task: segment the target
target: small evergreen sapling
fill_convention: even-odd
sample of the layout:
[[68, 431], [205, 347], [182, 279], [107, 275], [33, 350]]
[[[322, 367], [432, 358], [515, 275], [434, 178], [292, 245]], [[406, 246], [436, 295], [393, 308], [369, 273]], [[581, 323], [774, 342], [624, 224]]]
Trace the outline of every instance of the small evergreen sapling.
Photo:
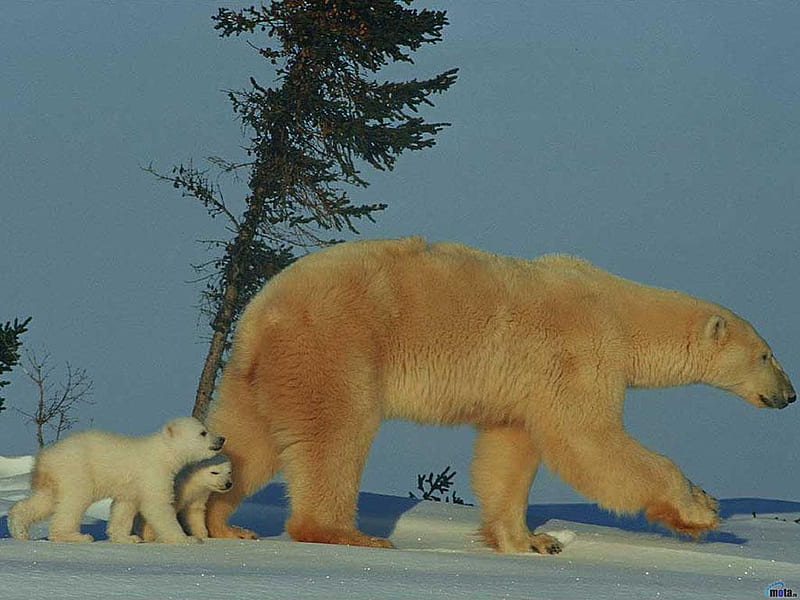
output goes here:
[[[773, 516], [770, 520], [774, 520], [786, 522], [793, 522], [800, 525], [800, 518], [794, 519], [789, 519], [777, 516]], [[763, 517], [759, 516], [756, 512], [752, 512], [753, 519], [763, 519], [767, 521], [768, 517]]]
[[[11, 371], [18, 363], [20, 358], [19, 349], [22, 343], [19, 337], [27, 331], [27, 326], [31, 319], [30, 316], [20, 323], [18, 319], [14, 319], [13, 323], [9, 321], [0, 327], [0, 375]], [[8, 380], [0, 380], [0, 388], [4, 387], [10, 383]], [[0, 397], [0, 412], [6, 408], [3, 406], [5, 398]]]
[[[469, 503], [465, 503], [463, 499], [453, 490], [449, 490], [453, 485], [454, 476], [458, 473], [455, 471], [450, 472], [450, 467], [448, 464], [443, 471], [436, 475], [432, 471], [426, 476], [422, 474], [417, 474], [417, 488], [421, 493], [421, 499], [439, 502], [443, 500], [447, 503], [460, 504], [462, 505], [473, 506]], [[413, 492], [409, 492], [409, 498], [420, 499]]]

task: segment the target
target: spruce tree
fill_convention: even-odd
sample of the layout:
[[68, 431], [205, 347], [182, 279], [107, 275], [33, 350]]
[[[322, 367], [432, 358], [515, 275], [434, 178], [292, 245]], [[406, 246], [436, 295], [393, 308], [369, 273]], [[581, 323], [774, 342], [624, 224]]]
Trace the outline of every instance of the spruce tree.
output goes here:
[[[19, 349], [22, 343], [20, 336], [27, 331], [27, 326], [31, 319], [30, 317], [21, 322], [17, 318], [12, 322], [7, 322], [0, 327], [0, 376], [12, 370], [18, 363], [20, 358]], [[0, 397], [0, 411], [5, 410], [4, 403], [5, 398]], [[0, 380], [0, 388], [4, 387], [10, 383], [8, 380]]]
[[[210, 242], [222, 252], [218, 257], [200, 267], [206, 279], [205, 306], [213, 333], [197, 392], [193, 415], [204, 417], [235, 321], [248, 300], [267, 280], [292, 261], [298, 248], [335, 243], [335, 232], [356, 232], [355, 220], [369, 218], [387, 206], [380, 203], [352, 204], [345, 187], [368, 185], [359, 169], [366, 165], [379, 170], [391, 170], [402, 151], [433, 147], [435, 135], [449, 123], [428, 122], [417, 112], [421, 105], [432, 105], [430, 95], [446, 91], [456, 80], [456, 68], [423, 80], [381, 81], [375, 76], [384, 66], [396, 62], [412, 63], [411, 54], [423, 45], [439, 43], [447, 20], [444, 11], [410, 9], [412, 0], [288, 0], [237, 10], [223, 8], [211, 19], [222, 37], [249, 35], [251, 45], [266, 62], [265, 75], [250, 77], [248, 87], [227, 94], [248, 138], [245, 160], [233, 162], [217, 158], [210, 159], [215, 167], [226, 173], [245, 172], [248, 190], [241, 214], [237, 214], [225, 203], [220, 189], [204, 170], [180, 164], [167, 176], [150, 171], [204, 204], [211, 215], [225, 217], [232, 239]], [[270, 76], [276, 79], [273, 87], [263, 80]]]

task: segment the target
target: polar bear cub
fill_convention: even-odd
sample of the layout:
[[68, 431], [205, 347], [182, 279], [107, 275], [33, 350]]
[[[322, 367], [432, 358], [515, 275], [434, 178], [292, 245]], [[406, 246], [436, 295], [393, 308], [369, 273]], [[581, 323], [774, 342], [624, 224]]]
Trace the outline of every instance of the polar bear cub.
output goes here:
[[[174, 505], [179, 521], [187, 533], [200, 539], [209, 538], [206, 526], [206, 504], [211, 493], [224, 493], [230, 490], [233, 484], [231, 462], [221, 454], [213, 458], [192, 464], [182, 469], [175, 478], [174, 491], [175, 498]], [[140, 535], [143, 541], [151, 542], [156, 539], [155, 533], [150, 525], [142, 519]]]
[[156, 433], [139, 437], [89, 430], [68, 437], [40, 451], [36, 458], [32, 478], [32, 495], [12, 506], [8, 513], [8, 524], [11, 535], [18, 539], [28, 539], [30, 524], [51, 517], [48, 538], [53, 541], [91, 542], [92, 537], [79, 531], [81, 517], [90, 504], [100, 499], [111, 497], [115, 503], [108, 525], [109, 539], [115, 542], [131, 542], [139, 540], [130, 534], [134, 517], [138, 511], [150, 522], [158, 540], [175, 543], [199, 541], [183, 533], [172, 504], [174, 477], [185, 465], [215, 456], [223, 446], [224, 438], [210, 433], [200, 421], [190, 416], [169, 421]]

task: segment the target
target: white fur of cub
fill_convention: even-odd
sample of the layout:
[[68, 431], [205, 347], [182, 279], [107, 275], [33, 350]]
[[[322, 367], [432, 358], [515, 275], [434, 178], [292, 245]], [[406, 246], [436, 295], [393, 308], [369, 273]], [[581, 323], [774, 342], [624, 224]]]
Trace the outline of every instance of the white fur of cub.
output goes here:
[[[180, 523], [188, 534], [202, 539], [209, 537], [205, 522], [207, 501], [211, 493], [224, 493], [230, 490], [233, 484], [231, 464], [223, 454], [213, 458], [190, 465], [181, 470], [176, 477], [174, 486], [175, 494], [174, 506]], [[155, 535], [149, 524], [142, 519], [141, 536], [144, 541], [154, 541]]]
[[187, 464], [215, 456], [222, 448], [224, 438], [211, 434], [199, 420], [189, 417], [171, 420], [157, 433], [139, 437], [89, 430], [72, 435], [40, 451], [36, 458], [32, 478], [32, 495], [13, 505], [8, 514], [8, 524], [11, 535], [18, 539], [28, 539], [30, 524], [51, 517], [48, 538], [53, 541], [91, 542], [92, 536], [80, 533], [80, 521], [88, 506], [98, 500], [110, 497], [114, 502], [107, 530], [111, 541], [118, 542], [138, 541], [130, 533], [135, 514], [140, 511], [151, 524], [159, 541], [176, 543], [198, 542], [184, 533], [178, 522], [172, 502], [174, 476]]

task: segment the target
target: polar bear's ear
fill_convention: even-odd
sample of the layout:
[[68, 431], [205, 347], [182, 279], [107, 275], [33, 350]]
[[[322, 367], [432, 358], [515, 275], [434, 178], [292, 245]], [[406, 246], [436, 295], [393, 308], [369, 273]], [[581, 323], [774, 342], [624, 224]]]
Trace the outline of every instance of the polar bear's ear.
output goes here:
[[174, 425], [172, 423], [168, 423], [165, 427], [164, 430], [168, 437], [174, 437], [175, 433], [174, 429]]
[[722, 342], [725, 338], [727, 333], [727, 324], [725, 318], [719, 315], [713, 315], [708, 320], [705, 327], [705, 338], [718, 342]]

